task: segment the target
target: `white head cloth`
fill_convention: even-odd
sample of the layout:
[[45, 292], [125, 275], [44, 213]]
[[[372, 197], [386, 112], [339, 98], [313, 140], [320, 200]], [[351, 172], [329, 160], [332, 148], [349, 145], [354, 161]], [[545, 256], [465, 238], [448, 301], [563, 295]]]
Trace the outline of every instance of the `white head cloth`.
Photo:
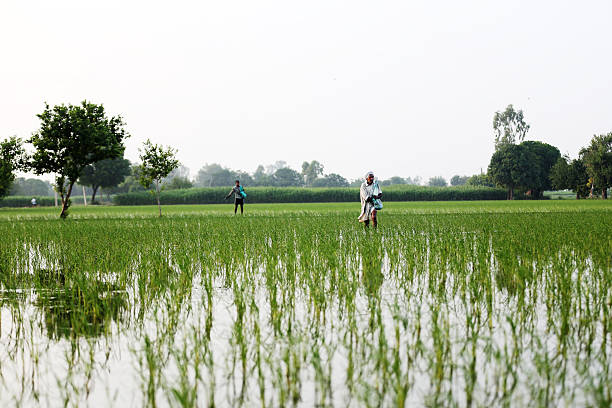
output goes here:
[[370, 175], [374, 176], [374, 175], [373, 171], [368, 171], [365, 175], [365, 179], [367, 179]]

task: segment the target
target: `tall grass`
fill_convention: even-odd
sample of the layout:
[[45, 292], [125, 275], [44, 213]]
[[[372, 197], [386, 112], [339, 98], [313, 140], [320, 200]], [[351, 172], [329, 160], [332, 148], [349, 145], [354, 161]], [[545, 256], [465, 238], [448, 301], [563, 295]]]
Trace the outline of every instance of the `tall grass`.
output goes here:
[[[431, 201], [476, 200], [505, 200], [505, 190], [485, 187], [471, 187], [467, 186], [453, 187], [394, 186], [384, 188], [384, 200], [389, 201]], [[347, 202], [359, 201], [359, 188], [301, 188], [289, 187], [285, 188], [263, 187], [247, 188], [248, 194], [247, 202], [252, 203]], [[162, 204], [214, 204], [222, 203], [230, 188], [216, 187], [218, 188], [195, 188], [179, 190], [170, 190], [162, 192], [161, 197]], [[114, 202], [119, 205], [149, 205], [154, 203], [154, 197], [149, 192], [137, 192], [115, 195]]]

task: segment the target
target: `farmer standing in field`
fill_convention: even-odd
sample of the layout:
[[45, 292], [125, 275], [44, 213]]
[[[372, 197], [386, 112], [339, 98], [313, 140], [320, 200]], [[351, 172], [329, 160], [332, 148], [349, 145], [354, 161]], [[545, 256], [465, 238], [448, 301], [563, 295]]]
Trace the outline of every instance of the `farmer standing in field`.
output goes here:
[[235, 180], [235, 185], [229, 193], [225, 198], [226, 199], [230, 198], [233, 193], [234, 197], [234, 204], [235, 206], [234, 210], [234, 214], [238, 213], [237, 212], [238, 205], [240, 205], [241, 213], [242, 215], [243, 213], [244, 199], [246, 195], [243, 188], [240, 184], [239, 180]]
[[365, 228], [369, 228], [370, 221], [371, 219], [375, 230], [377, 227], [377, 211], [382, 209], [382, 203], [380, 200], [382, 193], [377, 181], [374, 180], [374, 173], [370, 170], [365, 176], [365, 180], [360, 187], [361, 213], [358, 219], [360, 222], [364, 222]]

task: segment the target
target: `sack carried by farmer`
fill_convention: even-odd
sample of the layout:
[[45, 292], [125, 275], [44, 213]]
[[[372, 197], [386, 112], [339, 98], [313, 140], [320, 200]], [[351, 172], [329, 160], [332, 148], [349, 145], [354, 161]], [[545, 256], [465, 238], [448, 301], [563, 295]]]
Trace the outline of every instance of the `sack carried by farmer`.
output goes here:
[[[383, 205], [382, 201], [378, 198], [373, 198], [372, 200], [372, 204], [373, 204], [375, 209], [377, 210], [381, 210], [383, 209]], [[376, 181], [374, 187], [373, 192], [373, 196], [377, 196], [382, 193], [381, 192], [380, 188], [377, 182]]]
[[240, 189], [240, 193], [242, 197], [242, 198], [246, 198], [247, 196], [247, 195], [242, 186], [240, 186], [239, 189]]

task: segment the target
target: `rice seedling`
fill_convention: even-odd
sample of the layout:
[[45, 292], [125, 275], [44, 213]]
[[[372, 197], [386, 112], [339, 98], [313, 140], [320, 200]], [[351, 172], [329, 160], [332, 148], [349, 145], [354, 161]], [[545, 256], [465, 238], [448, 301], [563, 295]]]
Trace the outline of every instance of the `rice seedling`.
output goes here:
[[612, 401], [612, 205], [603, 201], [550, 201], [546, 202], [386, 203], [378, 231], [365, 231], [356, 221], [355, 204], [252, 204], [243, 218], [233, 217], [228, 206], [172, 206], [161, 220], [152, 207], [74, 207], [70, 220], [58, 221], [51, 209], [0, 209], [0, 406], [18, 405], [267, 406], [506, 406], [575, 405], [608, 406]]

